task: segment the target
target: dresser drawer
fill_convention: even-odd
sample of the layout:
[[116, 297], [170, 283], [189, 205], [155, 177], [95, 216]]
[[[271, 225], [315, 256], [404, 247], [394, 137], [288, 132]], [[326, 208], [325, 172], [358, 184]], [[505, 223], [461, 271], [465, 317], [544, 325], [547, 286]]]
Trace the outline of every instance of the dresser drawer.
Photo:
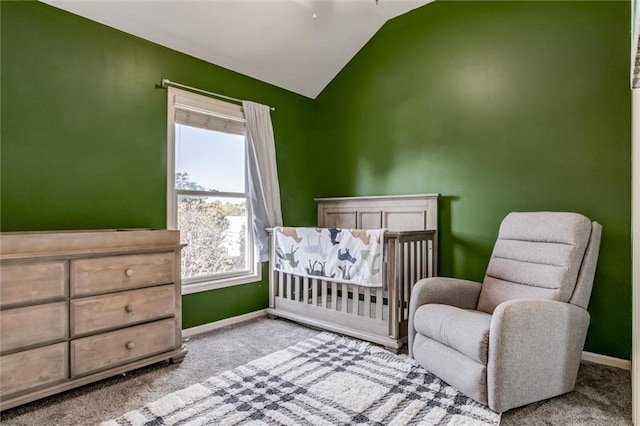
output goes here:
[[32, 303], [44, 300], [59, 299], [65, 298], [67, 294], [67, 261], [52, 261], [50, 262], [14, 263], [0, 265], [0, 305], [5, 306], [27, 303]]
[[71, 292], [72, 296], [96, 294], [162, 284], [172, 283], [174, 279], [175, 252], [171, 252], [161, 253], [117, 256], [87, 259], [72, 260], [70, 266]]
[[176, 322], [172, 319], [166, 319], [150, 323], [78, 339], [71, 342], [71, 371], [72, 377], [84, 375], [148, 356], [172, 350], [176, 348]]
[[2, 353], [24, 348], [56, 342], [68, 338], [68, 316], [67, 301], [47, 304], [5, 310], [0, 312], [0, 340]]
[[62, 381], [68, 378], [68, 345], [66, 342], [3, 356], [0, 357], [0, 393], [2, 397], [22, 391]]
[[172, 284], [163, 286], [146, 288], [99, 296], [89, 297], [71, 301], [71, 331], [72, 337], [98, 331], [111, 329], [170, 316], [174, 314], [176, 308], [175, 303], [175, 288]]

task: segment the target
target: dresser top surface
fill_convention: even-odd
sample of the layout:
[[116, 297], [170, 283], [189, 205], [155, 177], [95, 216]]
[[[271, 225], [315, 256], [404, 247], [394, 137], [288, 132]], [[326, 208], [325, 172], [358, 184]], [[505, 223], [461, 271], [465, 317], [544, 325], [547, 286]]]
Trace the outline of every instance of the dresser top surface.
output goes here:
[[181, 247], [179, 230], [151, 229], [127, 229], [125, 230], [97, 230], [63, 231], [13, 232], [0, 233], [0, 261], [26, 259], [24, 258], [86, 256], [101, 254], [115, 254], [122, 252], [177, 249]]

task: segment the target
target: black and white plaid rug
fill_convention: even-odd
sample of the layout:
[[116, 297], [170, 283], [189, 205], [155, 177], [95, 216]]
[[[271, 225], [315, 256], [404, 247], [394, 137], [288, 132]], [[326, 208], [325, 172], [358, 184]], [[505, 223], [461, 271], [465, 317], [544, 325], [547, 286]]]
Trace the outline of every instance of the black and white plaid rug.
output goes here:
[[468, 398], [420, 367], [409, 358], [395, 355], [371, 344], [326, 333], [322, 333], [310, 339], [241, 366], [148, 404], [143, 408], [129, 412], [118, 418], [105, 422], [102, 426], [175, 425], [445, 425], [498, 425], [500, 420], [500, 415]]

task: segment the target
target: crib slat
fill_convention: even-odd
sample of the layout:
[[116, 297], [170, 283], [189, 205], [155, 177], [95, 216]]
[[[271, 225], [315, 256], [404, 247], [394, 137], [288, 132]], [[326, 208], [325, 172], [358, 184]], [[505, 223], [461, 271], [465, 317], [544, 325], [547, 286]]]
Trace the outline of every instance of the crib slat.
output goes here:
[[302, 301], [302, 285], [303, 277], [299, 276], [296, 276], [295, 280], [294, 293], [294, 299], [297, 303]]
[[423, 272], [423, 277], [428, 277], [432, 276], [429, 272], [429, 264], [431, 263], [432, 259], [430, 253], [430, 242], [428, 241], [424, 241], [423, 246], [424, 251]]
[[[404, 261], [402, 262], [403, 270], [403, 277], [401, 289], [411, 280], [411, 242], [409, 242], [404, 244]], [[397, 289], [400, 291], [400, 288]]]
[[394, 310], [393, 326], [396, 326], [395, 322], [399, 321], [402, 309], [402, 303], [404, 299], [405, 290], [409, 285], [413, 278], [412, 263], [414, 254], [413, 251], [413, 242], [407, 242], [402, 245], [404, 246], [402, 263], [403, 267], [403, 278], [398, 290], [399, 294], [394, 300], [399, 301]]
[[284, 291], [283, 292], [284, 282], [284, 275], [283, 273], [279, 271], [277, 274], [277, 278], [278, 292], [277, 296], [279, 297], [283, 297]]
[[[421, 271], [422, 261], [422, 241], [418, 241], [414, 244], [416, 244], [416, 254], [415, 265], [414, 265], [416, 277], [416, 281], [420, 280], [422, 277]], [[416, 282], [412, 283], [411, 284], [410, 290], [415, 283]]]
[[414, 241], [414, 247], [415, 255], [413, 261], [412, 267], [413, 273], [413, 279], [408, 284], [405, 289], [406, 293], [406, 298], [403, 303], [400, 307], [400, 320], [404, 321], [408, 319], [408, 311], [411, 294], [412, 289], [416, 282], [422, 278], [422, 269], [423, 265], [422, 258], [422, 241]]
[[333, 310], [338, 310], [337, 300], [338, 301], [337, 283], [333, 282], [331, 282], [331, 305]]
[[296, 301], [298, 301], [299, 293], [300, 295], [299, 287], [300, 277], [295, 275], [292, 275], [291, 280], [291, 300]]
[[404, 310], [410, 299], [409, 290], [420, 278], [420, 273], [417, 271], [420, 266], [419, 256], [420, 250], [420, 241], [411, 241], [411, 259], [409, 262], [409, 268], [411, 277], [404, 287], [402, 287], [402, 291], [404, 295], [402, 299], [402, 303], [400, 306], [400, 319], [401, 321], [405, 319]]
[[422, 278], [426, 278], [426, 260], [427, 262], [426, 255], [426, 241], [421, 241], [420, 246], [421, 250], [420, 265], [420, 277]]
[[410, 255], [408, 267], [410, 271], [410, 277], [405, 288], [406, 293], [407, 288], [415, 282], [417, 278], [415, 267], [417, 264], [417, 242], [413, 241], [410, 244]]
[[327, 308], [327, 282], [324, 280], [322, 280], [321, 283], [321, 298], [322, 308], [325, 309]]
[[291, 300], [292, 298], [292, 276], [289, 274], [287, 274], [286, 277], [287, 278], [285, 286], [286, 288], [286, 298], [287, 300]]
[[350, 286], [351, 296], [352, 294], [351, 301], [351, 309], [350, 313], [357, 315], [359, 314], [359, 302], [360, 286], [355, 285], [357, 286]]
[[429, 241], [431, 249], [430, 250], [429, 255], [433, 266], [432, 267], [432, 276], [437, 276], [438, 274], [438, 246], [437, 237], [436, 239], [434, 235]]
[[417, 242], [414, 242], [415, 251], [414, 266], [413, 264], [414, 270], [414, 282], [411, 283], [411, 285], [415, 284], [415, 282], [421, 278], [420, 270], [421, 262], [420, 260], [421, 256], [421, 242], [419, 241], [415, 241]]
[[410, 283], [408, 288], [408, 292], [406, 304], [403, 308], [403, 319], [408, 319], [408, 313], [409, 303], [411, 292], [415, 283], [424, 277], [422, 272], [423, 266], [423, 241], [416, 241], [416, 247], [415, 270], [416, 278], [414, 282]]
[[364, 297], [364, 305], [363, 314], [365, 318], [370, 318], [371, 314], [371, 289], [369, 288], [365, 288], [363, 289]]
[[433, 244], [431, 241], [427, 241], [427, 276], [429, 277], [433, 277]]
[[403, 300], [399, 307], [400, 311], [400, 315], [399, 319], [402, 320], [404, 316], [403, 314], [404, 308], [404, 301], [409, 299], [408, 293], [411, 286], [416, 282], [418, 275], [416, 269], [418, 262], [418, 244], [415, 240], [410, 243], [410, 258], [408, 262], [409, 274], [409, 278], [406, 283], [403, 291], [406, 296]]
[[304, 304], [308, 304], [309, 300], [309, 280], [308, 276], [303, 278], [302, 288], [302, 292], [303, 292], [302, 296], [302, 300]]
[[311, 299], [311, 303], [314, 307], [318, 305], [318, 284], [319, 284], [317, 279], [313, 279], [311, 280], [312, 290]]
[[419, 259], [420, 257], [420, 241], [412, 241], [412, 250], [413, 254], [410, 267], [411, 269], [411, 279], [405, 287], [404, 292], [405, 296], [402, 301], [399, 307], [400, 311], [399, 320], [404, 321], [407, 316], [406, 308], [408, 307], [408, 303], [410, 296], [411, 288], [420, 277], [419, 269], [420, 265]]
[[407, 289], [414, 285], [418, 278], [418, 272], [416, 269], [418, 266], [418, 241], [411, 241], [410, 259], [408, 261], [409, 274], [409, 278], [405, 284], [400, 290], [402, 293], [402, 302], [398, 307], [400, 311], [399, 317], [400, 321], [404, 320], [404, 308], [406, 303], [409, 299], [409, 295], [407, 293]]
[[[416, 245], [414, 241], [408, 243], [409, 253], [407, 261], [408, 272], [408, 276], [405, 282], [405, 286], [403, 288], [403, 293], [407, 291], [408, 287], [414, 283], [416, 278], [415, 270], [416, 256]], [[402, 313], [402, 305], [399, 305], [400, 311]]]
[[376, 303], [376, 317], [374, 318], [379, 319], [379, 320], [383, 318], [383, 294], [382, 290], [377, 290], [375, 291]]
[[[273, 309], [275, 306], [275, 299], [277, 296], [278, 270], [272, 267], [275, 263], [272, 257], [270, 260], [269, 289], [269, 307]], [[272, 252], [273, 254], [273, 247]]]
[[[409, 265], [405, 264], [402, 270], [402, 279], [398, 283], [398, 284], [395, 288], [395, 294], [390, 291], [388, 304], [389, 310], [390, 326], [395, 327], [391, 322], [391, 318], [395, 317], [391, 315], [392, 313], [392, 308], [395, 312], [395, 316], [397, 319], [397, 312], [399, 308], [402, 304], [404, 299], [405, 290], [409, 276], [409, 269], [407, 269]], [[410, 254], [409, 249], [410, 243], [402, 243], [403, 248], [403, 252], [406, 254], [405, 258], [405, 262], [410, 262]], [[395, 319], [392, 321], [396, 321]]]
[[342, 287], [342, 304], [341, 308], [342, 312], [347, 313], [348, 311], [348, 305], [349, 301], [348, 294], [349, 289], [347, 284], [343, 283], [341, 287]]

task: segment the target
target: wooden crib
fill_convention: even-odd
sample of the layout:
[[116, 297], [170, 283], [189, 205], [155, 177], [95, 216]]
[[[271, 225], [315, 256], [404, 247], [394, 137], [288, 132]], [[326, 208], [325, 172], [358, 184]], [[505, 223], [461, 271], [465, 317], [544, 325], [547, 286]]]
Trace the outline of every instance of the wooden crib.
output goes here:
[[375, 229], [386, 228], [383, 268], [384, 283], [381, 289], [334, 282], [329, 279], [313, 279], [285, 273], [274, 268], [275, 262], [275, 250], [271, 249], [269, 315], [276, 316], [383, 345], [396, 352], [406, 340], [407, 333], [409, 300], [413, 284], [422, 278], [435, 276], [437, 272], [437, 194], [419, 195], [330, 198], [318, 198], [318, 228]]

